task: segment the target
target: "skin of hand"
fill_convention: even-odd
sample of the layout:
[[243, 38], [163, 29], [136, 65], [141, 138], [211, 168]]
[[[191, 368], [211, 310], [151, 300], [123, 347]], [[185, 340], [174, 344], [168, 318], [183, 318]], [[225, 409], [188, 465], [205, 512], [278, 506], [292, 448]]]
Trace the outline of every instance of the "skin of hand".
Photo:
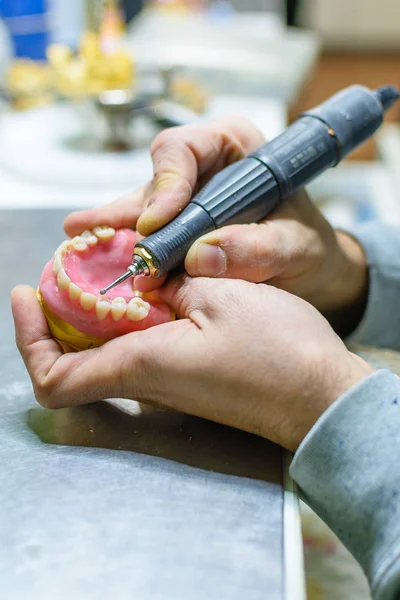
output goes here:
[[[186, 256], [185, 267], [190, 276], [236, 278], [254, 282], [267, 282], [307, 300], [329, 318], [332, 313], [344, 313], [364, 305], [368, 288], [368, 271], [363, 250], [356, 240], [343, 232], [335, 231], [312, 203], [305, 192], [300, 191], [260, 224], [227, 226], [204, 236], [194, 243]], [[73, 213], [65, 220], [65, 231], [71, 237], [80, 233], [85, 229], [104, 223], [114, 227], [135, 227], [141, 235], [147, 236], [168, 222], [184, 208], [190, 200], [216, 172], [251, 153], [265, 143], [263, 136], [250, 122], [240, 118], [225, 118], [205, 124], [171, 128], [160, 133], [151, 146], [154, 174], [154, 180], [135, 193], [97, 209]], [[137, 278], [136, 287], [143, 291], [158, 288], [165, 280]]]
[[179, 320], [117, 338], [98, 348], [80, 352], [67, 352], [52, 338], [33, 289], [22, 285], [12, 291], [12, 304], [17, 344], [30, 375], [37, 400], [43, 405], [52, 409], [89, 403], [112, 397], [130, 398], [159, 407], [181, 411], [258, 434], [295, 451], [309, 430], [326, 409], [346, 390], [370, 374], [372, 370], [366, 362], [349, 352], [321, 314], [307, 302], [274, 287], [241, 281], [180, 276], [172, 279], [157, 293], [176, 310]]

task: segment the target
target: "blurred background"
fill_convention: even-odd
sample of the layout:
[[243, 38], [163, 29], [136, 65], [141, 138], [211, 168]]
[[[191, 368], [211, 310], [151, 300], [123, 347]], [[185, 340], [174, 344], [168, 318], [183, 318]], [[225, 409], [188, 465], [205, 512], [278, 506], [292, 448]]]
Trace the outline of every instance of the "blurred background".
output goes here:
[[[166, 127], [205, 120], [224, 114], [240, 114], [254, 121], [269, 139], [275, 136], [304, 109], [312, 107], [341, 88], [356, 82], [372, 87], [386, 83], [399, 84], [400, 37], [396, 18], [396, 0], [335, 0], [163, 0], [0, 0], [0, 204], [9, 207], [56, 206], [66, 208], [97, 205], [135, 188], [152, 176], [148, 147], [157, 132]], [[399, 221], [399, 179], [396, 166], [400, 155], [399, 110], [396, 106], [387, 117], [387, 125], [375, 139], [353, 154], [345, 164], [320, 178], [309, 190], [314, 199], [334, 223], [342, 224], [373, 217]]]
[[[340, 89], [356, 82], [373, 88], [383, 84], [400, 84], [400, 35], [397, 0], [120, 0], [0, 0], [0, 208], [84, 208], [104, 203], [134, 189], [153, 176], [148, 147], [158, 131], [174, 125], [199, 122], [225, 114], [241, 114], [254, 122], [269, 139], [279, 134], [294, 118]], [[400, 112], [397, 106], [390, 111], [381, 132], [338, 167], [320, 177], [309, 189], [312, 198], [335, 225], [344, 227], [373, 217], [400, 224]], [[330, 532], [308, 511], [303, 516], [309, 599], [368, 599], [366, 582], [357, 566]]]

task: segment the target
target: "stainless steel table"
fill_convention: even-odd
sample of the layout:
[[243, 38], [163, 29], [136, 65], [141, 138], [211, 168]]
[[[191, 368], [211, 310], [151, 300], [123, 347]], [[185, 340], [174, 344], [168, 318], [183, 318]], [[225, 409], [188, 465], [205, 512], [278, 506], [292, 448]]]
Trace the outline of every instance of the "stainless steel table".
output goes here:
[[4, 211], [0, 212], [0, 328], [1, 334], [0, 357], [0, 587], [3, 600], [64, 600], [132, 600], [213, 600], [282, 600], [284, 596], [284, 501], [281, 450], [263, 439], [198, 419], [159, 411], [139, 415], [135, 403], [126, 401], [120, 407], [106, 401], [86, 407], [47, 411], [36, 404], [27, 374], [16, 350], [9, 303], [9, 290], [18, 283], [36, 284], [43, 266], [63, 237], [62, 228], [64, 213], [58, 210]]

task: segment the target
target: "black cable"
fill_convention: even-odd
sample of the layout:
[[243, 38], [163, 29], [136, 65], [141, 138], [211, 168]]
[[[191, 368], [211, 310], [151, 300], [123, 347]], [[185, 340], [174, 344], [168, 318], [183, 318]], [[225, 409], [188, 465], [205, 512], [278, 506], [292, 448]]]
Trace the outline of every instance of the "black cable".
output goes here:
[[286, 0], [286, 17], [287, 25], [289, 26], [293, 26], [297, 25], [297, 12], [299, 4], [299, 0]]
[[127, 24], [142, 10], [144, 4], [144, 0], [122, 0], [121, 4], [125, 17]]

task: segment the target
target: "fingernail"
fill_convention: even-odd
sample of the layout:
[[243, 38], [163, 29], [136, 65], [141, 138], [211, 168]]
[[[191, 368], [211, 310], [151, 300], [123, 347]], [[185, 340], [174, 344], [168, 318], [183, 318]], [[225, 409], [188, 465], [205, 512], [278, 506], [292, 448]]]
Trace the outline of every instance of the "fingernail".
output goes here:
[[221, 275], [226, 271], [226, 266], [227, 260], [225, 252], [220, 246], [200, 243], [197, 252], [197, 270], [199, 275], [209, 277]]

